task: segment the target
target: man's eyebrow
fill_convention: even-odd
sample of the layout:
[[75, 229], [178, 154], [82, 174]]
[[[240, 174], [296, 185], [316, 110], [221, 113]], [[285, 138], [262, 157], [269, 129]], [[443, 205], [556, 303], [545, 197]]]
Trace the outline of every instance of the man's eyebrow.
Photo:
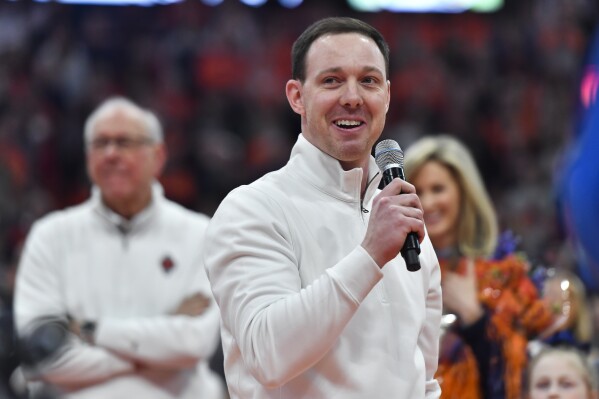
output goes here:
[[[343, 70], [343, 68], [341, 67], [333, 67], [322, 70], [318, 74], [318, 76], [329, 73], [337, 73]], [[362, 68], [362, 72], [371, 72], [373, 71], [378, 73], [382, 75], [384, 75], [383, 71], [379, 68], [375, 66], [366, 66]]]

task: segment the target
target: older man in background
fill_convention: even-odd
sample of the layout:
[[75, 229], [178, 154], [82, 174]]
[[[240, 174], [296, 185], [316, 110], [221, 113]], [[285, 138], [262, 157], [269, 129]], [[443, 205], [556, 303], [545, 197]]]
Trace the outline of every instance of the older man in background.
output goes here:
[[15, 299], [16, 327], [24, 347], [25, 372], [28, 377], [56, 387], [66, 398], [215, 398], [222, 398], [224, 390], [219, 379], [208, 367], [208, 360], [218, 345], [219, 317], [202, 264], [203, 238], [209, 218], [186, 209], [166, 199], [157, 180], [167, 159], [161, 126], [156, 116], [125, 98], [109, 98], [89, 116], [85, 126], [85, 141], [88, 173], [94, 185], [90, 199], [77, 206], [51, 213], [35, 223], [26, 241], [17, 276]]

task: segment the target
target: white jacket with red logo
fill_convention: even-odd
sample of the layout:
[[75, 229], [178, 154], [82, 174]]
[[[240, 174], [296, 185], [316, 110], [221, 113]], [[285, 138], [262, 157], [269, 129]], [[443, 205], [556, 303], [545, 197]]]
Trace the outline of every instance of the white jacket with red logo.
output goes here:
[[185, 297], [197, 293], [212, 296], [201, 258], [208, 217], [187, 210], [164, 197], [160, 186], [155, 183], [152, 204], [130, 221], [125, 220], [103, 206], [97, 189], [88, 201], [80, 205], [50, 214], [35, 223], [27, 239], [17, 275], [15, 299], [15, 318], [19, 335], [24, 336], [45, 317], [65, 319], [68, 315], [79, 321], [89, 320], [97, 323], [95, 345], [87, 345], [73, 336], [58, 357], [52, 358], [37, 371], [42, 378], [60, 388], [67, 398], [150, 398], [155, 399], [194, 398], [221, 398], [222, 386], [218, 378], [208, 367], [208, 360], [218, 345], [219, 318], [217, 306], [213, 303], [199, 318], [172, 314]]

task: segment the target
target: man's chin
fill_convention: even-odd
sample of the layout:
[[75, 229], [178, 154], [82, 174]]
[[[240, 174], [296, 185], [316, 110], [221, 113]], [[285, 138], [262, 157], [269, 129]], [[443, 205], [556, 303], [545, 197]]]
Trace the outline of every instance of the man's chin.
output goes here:
[[339, 151], [337, 159], [343, 162], [359, 162], [366, 158], [370, 155], [370, 149], [362, 143], [355, 143], [357, 144], [347, 145], [343, 146]]
[[110, 203], [118, 203], [125, 202], [131, 198], [132, 198], [134, 193], [130, 190], [126, 190], [118, 188], [106, 188], [102, 189], [101, 187], [102, 196], [104, 200]]

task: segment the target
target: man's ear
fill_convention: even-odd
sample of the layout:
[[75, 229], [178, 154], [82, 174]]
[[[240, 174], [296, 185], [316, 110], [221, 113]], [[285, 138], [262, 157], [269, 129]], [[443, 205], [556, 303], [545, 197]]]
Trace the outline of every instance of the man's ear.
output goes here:
[[387, 98], [386, 109], [385, 113], [387, 113], [389, 109], [391, 97], [390, 88], [390, 82], [391, 81], [387, 80]]
[[300, 115], [304, 115], [305, 111], [302, 94], [302, 83], [298, 80], [292, 79], [287, 82], [286, 87], [286, 95], [289, 103], [294, 112]]

